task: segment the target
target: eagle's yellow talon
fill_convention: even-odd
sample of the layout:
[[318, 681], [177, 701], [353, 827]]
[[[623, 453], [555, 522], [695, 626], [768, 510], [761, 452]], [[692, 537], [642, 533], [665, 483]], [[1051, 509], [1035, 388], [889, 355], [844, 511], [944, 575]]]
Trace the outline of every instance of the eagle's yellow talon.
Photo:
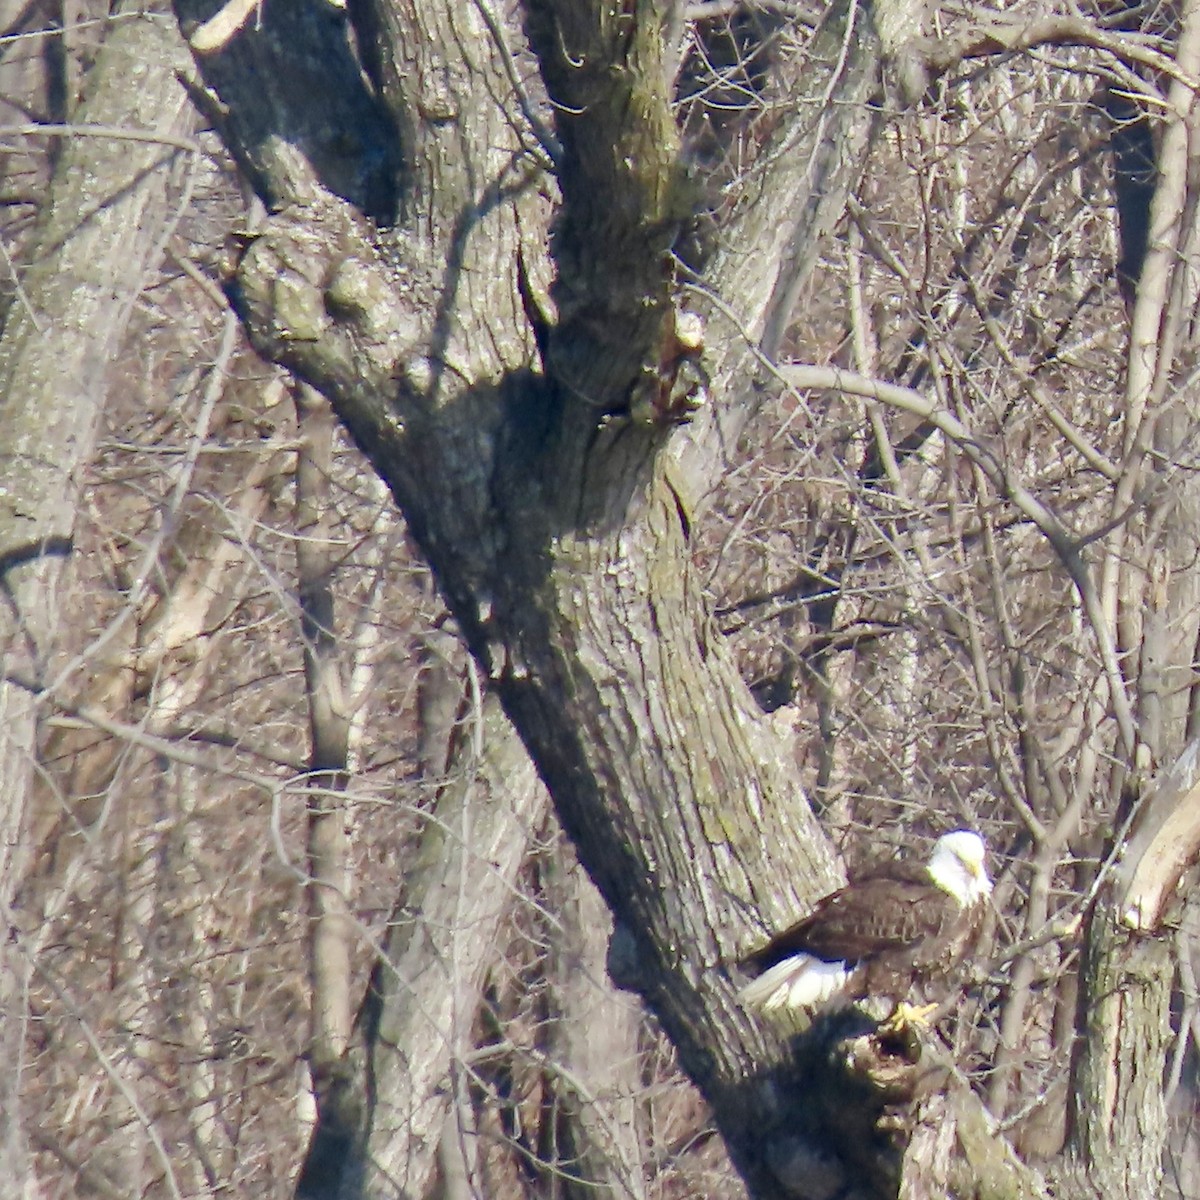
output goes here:
[[883, 1035], [901, 1035], [910, 1030], [928, 1028], [930, 1019], [940, 1006], [936, 1003], [914, 1006], [902, 1001], [898, 1004], [890, 1017], [880, 1025], [879, 1030]]

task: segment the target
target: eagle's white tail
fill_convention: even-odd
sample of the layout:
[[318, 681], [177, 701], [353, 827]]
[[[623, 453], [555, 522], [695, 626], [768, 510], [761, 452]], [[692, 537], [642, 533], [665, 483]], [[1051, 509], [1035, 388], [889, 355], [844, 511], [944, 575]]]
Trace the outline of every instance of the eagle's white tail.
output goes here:
[[738, 999], [746, 1007], [760, 1010], [766, 1013], [783, 1008], [812, 1010], [827, 1002], [845, 987], [851, 973], [844, 962], [829, 962], [801, 953], [787, 958], [771, 967], [739, 991]]

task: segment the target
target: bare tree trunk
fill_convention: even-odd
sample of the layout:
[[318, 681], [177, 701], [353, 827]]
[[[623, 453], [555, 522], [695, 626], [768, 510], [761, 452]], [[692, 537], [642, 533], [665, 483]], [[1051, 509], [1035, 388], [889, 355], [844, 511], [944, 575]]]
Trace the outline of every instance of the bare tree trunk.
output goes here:
[[[27, 686], [51, 686], [63, 562], [70, 555], [78, 494], [76, 474], [90, 451], [96, 421], [107, 394], [109, 369], [148, 269], [157, 261], [173, 217], [166, 198], [178, 165], [191, 150], [183, 149], [196, 117], [173, 73], [181, 66], [179, 33], [160, 16], [119, 22], [102, 50], [78, 118], [85, 123], [149, 134], [145, 141], [80, 136], [63, 150], [28, 267], [6, 313], [0, 355], [0, 561], [6, 593], [0, 603], [0, 640], [5, 678], [0, 681], [0, 781], [0, 914], [6, 927], [20, 928], [9, 907], [25, 867], [27, 806], [37, 740], [38, 702]], [[0, 1195], [29, 1197], [37, 1192], [24, 1142], [18, 1072], [6, 1071], [0, 1086], [0, 1155], [5, 1163]], [[7, 1063], [21, 1063], [24, 982], [29, 966], [10, 936], [0, 946], [0, 1052]]]
[[1079, 1012], [1080, 1033], [1069, 1098], [1067, 1158], [1063, 1175], [1072, 1195], [1152, 1200], [1160, 1195], [1167, 1128], [1163, 1072], [1171, 1040], [1170, 1003], [1175, 971], [1170, 938], [1145, 936], [1122, 925], [1116, 906], [1105, 897], [1092, 918], [1080, 973]]
[[615, 990], [606, 974], [606, 961], [611, 919], [598, 892], [567, 852], [549, 867], [551, 890], [560, 924], [560, 936], [555, 939], [549, 976], [553, 1008], [547, 1046], [546, 1086], [555, 1102], [555, 1145], [562, 1195], [568, 1200], [637, 1200], [645, 1194], [644, 1169], [637, 1115], [641, 1076], [639, 1037], [642, 1017], [634, 998]]
[[466, 716], [463, 742], [453, 761], [453, 774], [428, 817], [415, 868], [408, 874], [345, 1059], [339, 1065], [298, 1185], [298, 1196], [350, 1198], [423, 1194], [434, 1171], [442, 1131], [454, 1096], [448, 1081], [454, 1063], [464, 1056], [486, 972], [495, 960], [497, 928], [512, 899], [516, 874], [525, 857], [529, 833], [540, 825], [547, 801], [528, 757], [494, 700], [488, 699]]
[[296, 555], [310, 733], [307, 845], [312, 1015], [310, 1062], [320, 1106], [329, 1079], [347, 1046], [351, 1025], [351, 948], [355, 928], [348, 909], [347, 818], [344, 794], [347, 780], [350, 721], [335, 621], [333, 580], [337, 562], [331, 536], [331, 471], [336, 423], [331, 409], [315, 391], [299, 383], [294, 392], [300, 442], [297, 460]]

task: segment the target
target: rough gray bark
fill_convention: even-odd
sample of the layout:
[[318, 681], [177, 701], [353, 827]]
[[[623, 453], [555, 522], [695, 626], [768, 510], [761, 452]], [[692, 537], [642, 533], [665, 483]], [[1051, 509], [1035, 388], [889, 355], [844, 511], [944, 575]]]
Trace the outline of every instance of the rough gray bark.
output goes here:
[[1068, 1110], [1068, 1140], [1061, 1182], [1073, 1195], [1151, 1200], [1160, 1194], [1167, 1127], [1163, 1087], [1166, 1057], [1173, 1040], [1170, 1025], [1170, 1002], [1175, 969], [1170, 938], [1136, 933], [1121, 924], [1115, 905], [1106, 896], [1091, 920], [1080, 976], [1079, 1033]]
[[[229, 108], [228, 132], [280, 210], [242, 255], [233, 296], [260, 346], [324, 390], [398, 498], [480, 662], [528, 744], [589, 870], [626, 926], [636, 931], [646, 994], [745, 1153], [761, 1140], [766, 1099], [745, 1103], [759, 1039], [715, 966], [737, 944], [755, 935], [743, 914], [761, 906], [778, 919], [835, 881], [818, 831], [774, 754], [727, 652], [713, 636], [688, 565], [686, 524], [657, 454], [667, 428], [604, 416], [628, 408], [628, 392], [660, 363], [644, 363], [649, 347], [668, 340], [671, 225], [679, 221], [666, 96], [636, 87], [638, 54], [655, 55], [654, 21], [581, 32], [567, 24], [550, 78], [566, 72], [567, 39], [594, 37], [591, 82], [563, 78], [562, 112], [583, 112], [566, 140], [560, 182], [570, 193], [611, 186], [613, 228], [570, 246], [571, 226], [560, 227], [556, 247], [581, 275], [617, 287], [600, 260], [632, 247], [638, 257], [632, 279], [591, 311], [584, 298], [569, 298], [546, 348], [554, 382], [529, 371], [532, 340], [514, 287], [521, 233], [544, 227], [533, 167], [512, 132], [504, 73], [485, 35], [472, 69], [378, 64], [382, 93], [402, 99], [414, 218], [387, 236], [404, 269], [397, 278], [352, 210], [329, 193], [290, 148], [315, 139], [312, 96], [336, 91], [352, 97], [358, 76], [311, 87], [314, 56], [334, 76], [344, 65], [321, 41], [329, 9], [299, 4], [265, 11], [265, 26], [202, 65]], [[419, 24], [385, 43], [421, 60], [461, 37], [475, 10], [424, 6]], [[587, 91], [611, 77], [626, 80], [625, 104], [657, 114], [662, 141], [643, 140], [634, 161], [612, 123], [628, 125], [623, 107], [589, 104]], [[307, 85], [277, 102], [248, 81], [264, 74]], [[260, 122], [300, 131], [286, 143], [260, 136]], [[793, 865], [781, 890], [771, 863], [778, 852]], [[408, 96], [437, 78], [448, 94]], [[532, 265], [545, 253], [535, 238], [525, 252]], [[657, 796], [680, 796], [677, 807], [649, 803]], [[413, 17], [390, 6], [380, 21]]]
[[[101, 52], [77, 118], [78, 122], [150, 134], [144, 141], [82, 136], [70, 140], [62, 151], [29, 264], [5, 316], [0, 346], [0, 527], [0, 650], [5, 678], [0, 680], [0, 781], [0, 920], [19, 929], [9, 907], [25, 867], [23, 838], [37, 741], [38, 701], [27, 689], [10, 683], [9, 676], [44, 685], [54, 661], [59, 588], [71, 544], [78, 494], [77, 472], [89, 453], [94, 427], [110, 383], [107, 376], [146, 273], [158, 259], [172, 215], [166, 199], [196, 117], [173, 73], [184, 61], [178, 31], [162, 16], [119, 22]], [[20, 1076], [8, 1070], [0, 1084], [0, 1156], [5, 1164], [0, 1190], [4, 1196], [35, 1195], [25, 1150], [18, 1097]], [[0, 943], [0, 1052], [8, 1063], [21, 1063], [23, 981], [29, 965], [10, 936]]]
[[1184, 867], [1194, 862], [1200, 847], [1195, 812], [1198, 744], [1193, 740], [1176, 762], [1153, 781], [1134, 816], [1120, 859], [1100, 893], [1087, 934], [1079, 977], [1079, 1037], [1075, 1049], [1068, 1105], [1068, 1137], [1061, 1179], [1084, 1194], [1149, 1197], [1160, 1194], [1168, 1129], [1165, 1063], [1178, 1034], [1172, 1031], [1172, 1001], [1176, 983], [1176, 929], [1180, 908], [1176, 887]]

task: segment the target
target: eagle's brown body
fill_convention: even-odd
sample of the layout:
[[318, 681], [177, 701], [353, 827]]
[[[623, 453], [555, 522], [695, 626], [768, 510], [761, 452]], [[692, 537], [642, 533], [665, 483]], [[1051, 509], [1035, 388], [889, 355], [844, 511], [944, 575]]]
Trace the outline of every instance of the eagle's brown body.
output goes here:
[[744, 1003], [768, 1012], [781, 1009], [812, 1010], [835, 998], [848, 1002], [875, 995], [901, 1002], [914, 988], [923, 991], [928, 982], [951, 974], [977, 940], [992, 885], [985, 868], [983, 840], [970, 831], [957, 831], [938, 840], [927, 864], [890, 863], [820, 900], [808, 916], [775, 937], [743, 961], [759, 976], [739, 993]]
[[842, 995], [851, 1000], [871, 995], [904, 996], [913, 984], [949, 973], [976, 940], [984, 911], [982, 903], [963, 908], [931, 883], [926, 867], [897, 863], [888, 867], [886, 873], [870, 874], [823, 898], [810, 915], [776, 936], [744, 961], [761, 972], [801, 952], [827, 962], [840, 961], [855, 965]]

